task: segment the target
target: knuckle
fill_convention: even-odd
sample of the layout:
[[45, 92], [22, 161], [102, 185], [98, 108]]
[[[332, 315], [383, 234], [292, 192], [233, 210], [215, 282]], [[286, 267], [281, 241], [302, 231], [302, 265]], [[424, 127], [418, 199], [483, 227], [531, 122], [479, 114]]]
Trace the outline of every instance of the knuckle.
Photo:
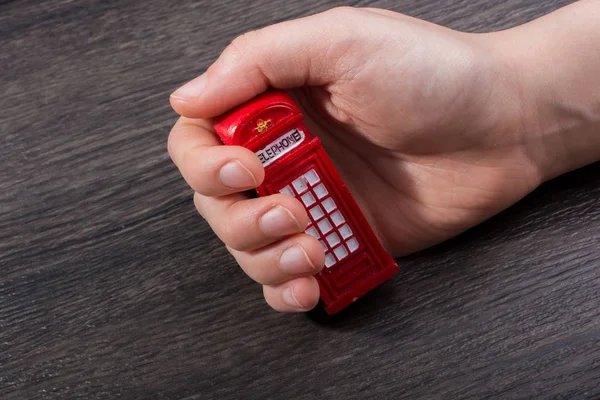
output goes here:
[[195, 160], [201, 160], [202, 158], [198, 156], [198, 149], [195, 147], [187, 147], [182, 150], [180, 158], [183, 166], [190, 166], [194, 164], [191, 164], [197, 161]]
[[241, 234], [239, 233], [245, 231], [239, 227], [234, 221], [230, 220], [226, 220], [219, 224], [219, 230], [217, 233], [221, 240], [226, 243], [226, 245], [233, 249], [237, 251], [245, 251], [249, 250], [248, 245], [247, 234]]
[[252, 45], [258, 41], [259, 34], [260, 30], [252, 30], [244, 33], [240, 35], [233, 39], [228, 47], [234, 51], [239, 53], [243, 53], [245, 49]]
[[180, 161], [178, 166], [187, 182], [195, 191], [204, 195], [210, 195], [211, 181], [211, 176], [205, 165], [205, 159], [202, 148], [198, 146], [191, 147], [188, 147], [181, 151], [179, 158]]
[[263, 74], [261, 56], [269, 45], [265, 41], [263, 35], [263, 30], [254, 30], [245, 33], [235, 38], [223, 52], [222, 57], [225, 65], [243, 65], [246, 70], [245, 76], [248, 84], [257, 94], [261, 92], [265, 89], [262, 88]]
[[327, 13], [338, 18], [343, 17], [341, 18], [345, 18], [353, 16], [357, 12], [356, 8], [349, 6], [337, 6], [325, 12]]
[[230, 246], [226, 245], [226, 247], [236, 260], [239, 266], [250, 279], [262, 285], [270, 285], [275, 281], [273, 276], [269, 272], [269, 268], [263, 264], [256, 265], [256, 263], [251, 261], [254, 258], [246, 252], [236, 250]]
[[253, 54], [252, 49], [259, 40], [260, 35], [257, 30], [253, 30], [242, 34], [234, 38], [226, 48], [223, 53], [224, 58], [231, 60], [236, 60], [240, 59], [242, 60], [249, 54]]
[[201, 195], [196, 192], [195, 191], [193, 198], [194, 205], [198, 213], [204, 218], [205, 218], [204, 214], [203, 213], [203, 204], [202, 200]]
[[173, 145], [174, 147], [173, 140], [173, 129], [172, 129], [168, 136], [167, 141], [167, 151], [171, 159], [175, 164], [176, 162], [176, 160], [174, 156], [174, 152]]
[[180, 130], [179, 125], [179, 120], [171, 129], [168, 136], [167, 141], [167, 151], [173, 162], [177, 165], [179, 161], [177, 156], [176, 149], [176, 142], [178, 138]]
[[256, 270], [248, 271], [246, 272], [249, 277], [256, 282], [262, 285], [271, 285], [277, 282], [276, 281], [272, 276], [270, 276], [262, 271], [258, 270], [254, 269]]

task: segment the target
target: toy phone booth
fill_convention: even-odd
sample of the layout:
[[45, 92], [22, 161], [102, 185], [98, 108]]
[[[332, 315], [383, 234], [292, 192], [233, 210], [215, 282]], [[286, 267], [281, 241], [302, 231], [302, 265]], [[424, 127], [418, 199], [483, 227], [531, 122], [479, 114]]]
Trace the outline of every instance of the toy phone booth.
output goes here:
[[302, 120], [302, 115], [293, 101], [285, 92], [271, 90], [218, 118], [214, 126], [224, 144], [244, 146], [255, 152], [265, 168], [265, 180], [257, 190], [259, 196], [281, 193], [296, 197], [307, 209], [310, 222], [305, 232], [319, 240], [325, 251], [325, 268], [316, 277], [320, 286], [322, 305], [329, 314], [335, 314], [397, 273], [399, 269], [393, 258], [385, 251], [328, 157], [319, 139], [311, 134]]

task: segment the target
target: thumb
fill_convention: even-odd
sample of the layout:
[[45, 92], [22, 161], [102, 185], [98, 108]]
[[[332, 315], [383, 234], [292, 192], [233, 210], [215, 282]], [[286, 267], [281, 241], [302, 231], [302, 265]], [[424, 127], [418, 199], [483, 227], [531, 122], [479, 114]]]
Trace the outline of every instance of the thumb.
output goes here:
[[320, 14], [274, 25], [239, 36], [225, 49], [217, 60], [204, 74], [181, 87], [172, 94], [170, 100], [175, 111], [188, 118], [210, 118], [220, 114], [256, 96], [270, 87], [285, 89], [306, 85], [319, 86], [334, 82], [343, 71], [336, 67], [348, 49], [348, 41], [352, 36], [350, 27], [339, 18], [339, 14], [351, 15], [357, 10], [347, 9], [335, 9]]

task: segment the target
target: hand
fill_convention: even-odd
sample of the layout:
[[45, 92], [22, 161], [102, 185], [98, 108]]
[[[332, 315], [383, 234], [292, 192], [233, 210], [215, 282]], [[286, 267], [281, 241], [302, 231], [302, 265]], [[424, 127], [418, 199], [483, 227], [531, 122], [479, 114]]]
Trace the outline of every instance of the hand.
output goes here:
[[307, 214], [298, 200], [282, 195], [251, 199], [242, 192], [260, 185], [265, 173], [255, 154], [241, 147], [223, 147], [211, 128], [209, 119], [262, 92], [270, 86], [288, 89], [303, 108], [311, 131], [322, 139], [325, 148], [385, 247], [396, 257], [445, 240], [494, 215], [525, 196], [544, 178], [531, 149], [532, 143], [525, 135], [531, 117], [520, 93], [517, 74], [503, 61], [489, 36], [461, 33], [385, 10], [340, 8], [310, 17], [286, 22], [245, 34], [232, 42], [207, 72], [173, 93], [170, 104], [182, 116], [173, 128], [169, 140], [169, 153], [188, 183], [195, 191], [195, 205], [248, 275], [264, 286], [265, 299], [278, 311], [306, 311], [318, 304], [318, 285], [312, 276], [323, 267], [324, 254], [317, 240], [300, 232], [307, 223]]

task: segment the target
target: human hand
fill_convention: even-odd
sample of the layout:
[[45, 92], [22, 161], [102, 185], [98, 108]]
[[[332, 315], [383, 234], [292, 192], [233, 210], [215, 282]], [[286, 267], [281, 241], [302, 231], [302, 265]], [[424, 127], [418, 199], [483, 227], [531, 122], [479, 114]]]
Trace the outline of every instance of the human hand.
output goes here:
[[281, 311], [305, 311], [318, 304], [318, 285], [312, 276], [323, 267], [323, 251], [316, 239], [301, 233], [308, 220], [302, 204], [287, 195], [251, 198], [243, 192], [260, 185], [265, 173], [257, 157], [246, 148], [221, 146], [210, 125], [210, 119], [272, 87], [289, 89], [304, 109], [306, 123], [321, 141], [384, 246], [395, 256], [419, 250], [460, 233], [513, 204], [537, 186], [544, 176], [531, 149], [532, 141], [525, 137], [531, 117], [518, 88], [519, 80], [486, 36], [461, 33], [385, 10], [343, 8], [253, 31], [234, 40], [205, 74], [172, 93], [171, 104], [182, 117], [173, 128], [169, 140], [169, 153], [190, 186], [195, 190], [195, 205], [248, 275], [263, 285], [265, 298], [272, 307]]

